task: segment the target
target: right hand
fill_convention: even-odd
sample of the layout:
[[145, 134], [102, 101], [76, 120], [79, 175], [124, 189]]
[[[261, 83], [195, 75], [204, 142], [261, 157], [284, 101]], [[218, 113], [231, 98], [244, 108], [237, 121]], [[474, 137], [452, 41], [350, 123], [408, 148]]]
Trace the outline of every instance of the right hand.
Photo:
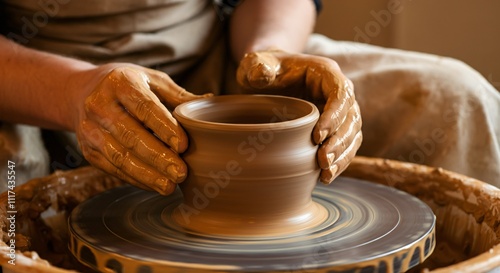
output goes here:
[[179, 156], [188, 147], [188, 139], [186, 134], [167, 108], [173, 109], [181, 103], [203, 97], [192, 94], [175, 84], [169, 76], [162, 72], [130, 64], [110, 64], [97, 67], [89, 72], [83, 78], [88, 80], [79, 81], [82, 89], [77, 98], [77, 104], [78, 116], [74, 118], [75, 129], [83, 155], [91, 164], [140, 188], [147, 190], [153, 190], [165, 195], [172, 193], [175, 189], [177, 183], [182, 182], [188, 174], [186, 165]]
[[355, 96], [352, 82], [345, 76], [336, 62], [328, 58], [305, 54], [290, 53], [275, 49], [249, 53], [244, 56], [239, 65], [237, 72], [237, 79], [239, 83], [246, 91], [252, 93], [261, 92], [297, 97], [308, 100], [316, 104], [322, 113], [312, 132], [312, 139], [319, 147], [317, 155], [317, 161], [321, 170], [319, 180], [325, 184], [329, 184], [346, 169], [354, 157], [361, 144], [362, 138], [361, 128], [362, 124], [360, 111]]

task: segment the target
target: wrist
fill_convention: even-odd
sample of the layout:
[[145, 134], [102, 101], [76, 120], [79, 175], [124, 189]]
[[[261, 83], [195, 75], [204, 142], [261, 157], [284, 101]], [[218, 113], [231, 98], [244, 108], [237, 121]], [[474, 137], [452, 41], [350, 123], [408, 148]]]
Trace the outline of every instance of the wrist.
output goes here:
[[64, 89], [67, 90], [67, 94], [66, 99], [63, 103], [66, 108], [66, 113], [71, 113], [64, 116], [62, 121], [67, 130], [71, 131], [75, 131], [82, 116], [85, 110], [85, 100], [91, 93], [97, 84], [101, 81], [103, 76], [100, 67], [102, 67], [90, 64], [88, 65], [83, 65], [76, 68], [69, 74], [64, 85]]
[[69, 109], [68, 112], [73, 114], [68, 116], [65, 122], [68, 124], [70, 130], [75, 131], [79, 125], [80, 122], [85, 114], [85, 103], [88, 97], [97, 89], [99, 84], [116, 68], [126, 66], [135, 66], [137, 65], [126, 63], [107, 63], [109, 64], [97, 65], [89, 65], [83, 66], [76, 70], [67, 78], [67, 90], [73, 90], [72, 94], [69, 96], [69, 100], [66, 104]]
[[[307, 40], [313, 29], [316, 15], [315, 8], [311, 0], [298, 0], [294, 1], [284, 0], [254, 0], [243, 2], [237, 7], [232, 15], [230, 25], [230, 42], [233, 59], [238, 63], [246, 53], [264, 50], [268, 48], [278, 48], [291, 53], [299, 53], [304, 50]], [[301, 21], [296, 19], [301, 17]]]
[[8, 122], [28, 124], [49, 129], [62, 130], [73, 130], [72, 119], [75, 111], [74, 98], [79, 86], [74, 83], [79, 79], [74, 74], [90, 69], [93, 65], [86, 62], [50, 53], [24, 47], [6, 39], [0, 37], [0, 72], [3, 76], [0, 80], [0, 119]]

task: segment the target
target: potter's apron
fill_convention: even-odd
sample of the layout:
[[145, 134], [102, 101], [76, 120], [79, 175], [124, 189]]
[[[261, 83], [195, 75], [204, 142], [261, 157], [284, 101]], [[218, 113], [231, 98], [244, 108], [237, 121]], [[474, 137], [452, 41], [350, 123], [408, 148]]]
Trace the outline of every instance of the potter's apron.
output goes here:
[[27, 46], [46, 51], [82, 59], [96, 64], [111, 62], [130, 62], [145, 66], [160, 66], [168, 73], [177, 73], [192, 65], [199, 58], [205, 54], [217, 35], [215, 29], [220, 22], [210, 1], [204, 0], [136, 0], [132, 1], [110, 0], [46, 0], [38, 1], [16, 0], [3, 0], [5, 6], [2, 16], [8, 29], [3, 31], [6, 36]]
[[[364, 141], [359, 154], [400, 160], [441, 167], [467, 175], [500, 186], [500, 96], [496, 89], [471, 68], [455, 60], [432, 55], [415, 53], [347, 42], [338, 42], [313, 34], [307, 47], [307, 53], [325, 56], [336, 60], [347, 76], [353, 80], [356, 94], [363, 116]], [[229, 93], [238, 90], [234, 82], [234, 64], [229, 58], [220, 21], [209, 0], [136, 0], [132, 1], [102, 0], [45, 0], [39, 1], [17, 0], [4, 0], [1, 17], [6, 19], [3, 34], [27, 46], [82, 59], [95, 63], [116, 62], [131, 62], [159, 69], [169, 74], [181, 85], [193, 93], [219, 92], [224, 89]], [[17, 156], [29, 154], [19, 145]], [[39, 161], [45, 165], [43, 156]]]

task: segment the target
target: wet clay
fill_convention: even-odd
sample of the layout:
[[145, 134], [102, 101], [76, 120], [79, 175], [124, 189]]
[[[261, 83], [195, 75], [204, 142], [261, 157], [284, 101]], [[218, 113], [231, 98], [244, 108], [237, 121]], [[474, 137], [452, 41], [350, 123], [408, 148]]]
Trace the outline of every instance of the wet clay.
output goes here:
[[419, 165], [388, 160], [357, 157], [343, 175], [360, 178], [394, 187], [414, 195], [427, 204], [432, 208], [437, 218], [437, 227], [436, 231], [437, 245], [433, 255], [423, 264], [412, 270], [414, 273], [426, 268], [436, 269], [429, 272], [443, 273], [454, 272], [487, 272], [500, 266], [500, 189], [477, 180], [438, 168], [433, 168]]
[[183, 199], [179, 191], [167, 197], [129, 187], [114, 189], [98, 196], [75, 208], [69, 220], [70, 238], [70, 251], [82, 262], [94, 269], [112, 268], [123, 273], [140, 272], [140, 268], [152, 272], [167, 272], [176, 270], [184, 272], [274, 272], [293, 271], [340, 272], [368, 272], [372, 268], [385, 268], [387, 273], [401, 272], [424, 260], [431, 254], [435, 244], [434, 225], [435, 219], [429, 207], [416, 198], [395, 189], [355, 179], [341, 178], [332, 186], [319, 185], [313, 192], [313, 200], [328, 211], [329, 216], [327, 220], [298, 234], [259, 238], [218, 236], [213, 234], [191, 232], [179, 227], [171, 218], [171, 213]]
[[[66, 220], [73, 208], [90, 197], [96, 194], [125, 183], [92, 167], [85, 167], [66, 172], [58, 171], [51, 175], [46, 177], [34, 179], [23, 185], [16, 187], [15, 193], [16, 209], [16, 248], [18, 252], [16, 256], [16, 265], [10, 267], [15, 272], [60, 272], [45, 260], [47, 260], [61, 268], [77, 268], [67, 249], [68, 239]], [[7, 217], [6, 205], [0, 205], [0, 223], [2, 240], [0, 261], [3, 267], [8, 267], [9, 255], [8, 243], [12, 238], [8, 236], [9, 221]], [[0, 195], [0, 204], [7, 204], [7, 191]]]
[[339, 68], [328, 59], [316, 56], [297, 54], [292, 54], [279, 50], [269, 50], [249, 53], [244, 56], [239, 65], [237, 72], [237, 80], [240, 86], [244, 88], [246, 93], [265, 93], [271, 91], [272, 94], [301, 98], [315, 103], [322, 113], [312, 133], [314, 143], [322, 145], [318, 157], [318, 164], [321, 168], [320, 177], [321, 182], [328, 184], [344, 170], [355, 155], [361, 144], [362, 139], [360, 110], [356, 101], [352, 82], [343, 75]]
[[100, 195], [76, 207], [69, 220], [70, 238], [70, 250], [81, 262], [96, 270], [113, 269], [118, 272], [129, 273], [144, 271], [161, 272], [176, 270], [187, 272], [279, 272], [285, 270], [314, 270], [320, 272], [348, 272], [382, 268], [388, 273], [401, 272], [418, 264], [430, 255], [435, 245], [435, 219], [431, 209], [416, 198], [391, 188], [356, 180], [343, 179], [331, 186], [317, 185], [319, 170], [316, 161], [317, 147], [312, 141], [312, 129], [318, 120], [319, 112], [312, 103], [289, 97], [239, 95], [209, 98], [189, 102], [177, 107], [174, 114], [190, 137], [190, 147], [183, 157], [189, 168], [189, 175], [181, 187], [183, 199], [179, 192], [167, 197], [129, 187], [115, 189]]
[[[438, 169], [387, 160], [356, 157], [344, 174], [395, 187], [410, 193], [422, 200], [432, 207], [437, 218], [436, 249], [429, 259], [420, 267], [410, 271], [419, 273], [422, 268], [428, 268], [430, 272], [446, 273], [457, 272], [487, 272], [500, 266], [500, 230], [499, 219], [500, 191], [482, 182], [460, 175]], [[56, 234], [52, 228], [47, 228], [41, 237], [37, 231], [43, 221], [41, 212], [51, 207], [56, 207], [61, 213], [68, 214], [74, 206], [98, 192], [116, 186], [120, 182], [94, 169], [90, 167], [64, 172], [31, 181], [27, 184], [16, 188], [19, 204], [18, 217], [23, 216], [22, 227], [38, 225], [36, 229], [19, 229], [16, 238], [26, 238], [26, 247], [18, 251], [16, 266], [8, 265], [8, 239], [6, 229], [8, 223], [4, 206], [0, 206], [0, 222], [2, 226], [0, 232], [3, 239], [0, 248], [0, 261], [4, 267], [16, 272], [53, 272], [70, 273], [65, 268], [79, 269], [78, 264], [73, 262], [66, 252], [60, 252], [68, 242], [65, 235]], [[0, 202], [6, 202], [7, 194], [3, 193], [0, 197]], [[58, 244], [61, 248], [48, 247]], [[66, 222], [58, 223], [64, 227]]]
[[185, 200], [175, 211], [174, 220], [184, 228], [200, 233], [216, 235], [261, 237], [266, 236], [280, 236], [298, 232], [315, 226], [324, 221], [328, 215], [326, 210], [312, 201], [311, 194], [318, 180], [320, 170], [316, 162], [317, 145], [313, 143], [311, 133], [319, 117], [319, 112], [313, 104], [294, 98], [274, 96], [233, 95], [214, 97], [188, 102], [177, 107], [174, 112], [175, 117], [187, 132], [190, 143], [188, 150], [182, 156], [188, 166], [188, 178], [180, 185]]

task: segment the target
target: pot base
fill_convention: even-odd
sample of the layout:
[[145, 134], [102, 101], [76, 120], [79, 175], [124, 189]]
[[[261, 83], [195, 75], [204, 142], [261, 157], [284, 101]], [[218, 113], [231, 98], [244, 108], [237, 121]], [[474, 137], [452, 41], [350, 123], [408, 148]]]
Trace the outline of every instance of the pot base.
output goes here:
[[177, 225], [189, 233], [201, 236], [217, 236], [232, 239], [264, 240], [274, 238], [281, 238], [295, 236], [310, 232], [310, 230], [324, 223], [330, 217], [330, 221], [338, 219], [337, 211], [329, 211], [322, 205], [311, 200], [302, 210], [291, 212], [288, 216], [272, 217], [275, 215], [269, 215], [254, 217], [243, 216], [239, 217], [227, 217], [227, 215], [215, 213], [185, 206], [185, 204], [181, 204], [172, 211], [163, 212], [162, 216], [165, 223], [170, 223], [173, 219], [173, 224], [166, 225]]
[[328, 212], [328, 218], [317, 225], [298, 232], [263, 238], [224, 236], [197, 233], [180, 227], [172, 218], [174, 209], [183, 201], [179, 191], [167, 197], [128, 186], [117, 188], [94, 197], [75, 208], [69, 220], [70, 240], [70, 250], [79, 261], [96, 270], [107, 272], [111, 270], [118, 272], [164, 272], [168, 270], [178, 270], [184, 272], [287, 272], [291, 271], [344, 272], [403, 272], [426, 259], [435, 247], [435, 218], [430, 208], [417, 198], [395, 189], [359, 180], [341, 177], [329, 186], [318, 184], [313, 193], [313, 200]]

